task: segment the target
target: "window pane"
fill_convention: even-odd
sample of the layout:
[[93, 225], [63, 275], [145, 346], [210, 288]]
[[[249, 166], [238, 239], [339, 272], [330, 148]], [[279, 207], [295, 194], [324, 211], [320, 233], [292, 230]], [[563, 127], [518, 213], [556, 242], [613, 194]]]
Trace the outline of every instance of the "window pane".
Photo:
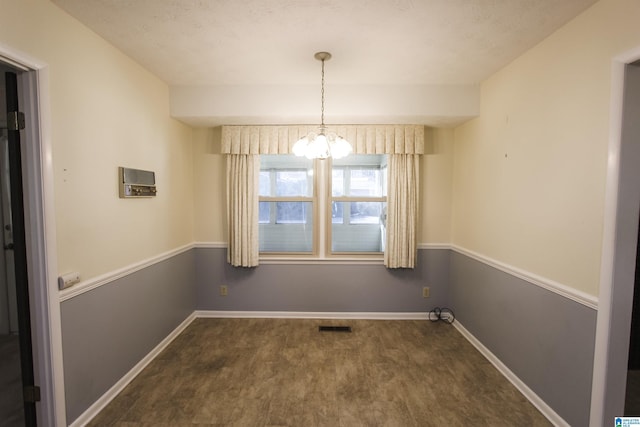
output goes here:
[[269, 223], [270, 221], [270, 203], [268, 202], [259, 202], [259, 222], [260, 224], [265, 223]]
[[380, 173], [380, 169], [352, 169], [351, 172], [349, 194], [351, 196], [374, 197], [378, 197], [382, 196], [382, 174]]
[[[259, 220], [259, 250], [264, 253], [273, 252], [284, 253], [288, 252], [303, 253], [312, 253], [314, 248], [313, 236], [314, 236], [313, 224], [314, 202], [310, 200], [313, 196], [313, 182], [314, 162], [303, 157], [297, 157], [293, 155], [260, 155], [260, 194], [263, 198], [260, 203]], [[302, 197], [310, 201], [285, 201], [281, 199]]]
[[[386, 203], [382, 201], [370, 201], [366, 199], [386, 197], [387, 155], [353, 155], [332, 161], [332, 171], [331, 192], [333, 199], [331, 203], [331, 240], [330, 244], [332, 252], [357, 252], [361, 253], [372, 252], [383, 252], [385, 243], [385, 226], [382, 219]], [[341, 201], [352, 197], [358, 200]]]
[[261, 169], [259, 176], [259, 195], [262, 196], [270, 196], [271, 191], [271, 187], [270, 172], [268, 171], [262, 171]]
[[332, 197], [380, 197], [386, 195], [386, 175], [387, 159], [386, 155], [353, 155], [333, 161], [332, 172]]
[[276, 196], [308, 196], [308, 175], [306, 170], [285, 170], [276, 172]]
[[379, 202], [350, 202], [350, 215], [349, 224], [379, 224], [381, 218], [383, 203]]
[[311, 209], [311, 202], [275, 202], [276, 206], [276, 223], [280, 224], [303, 223], [307, 223], [307, 221], [311, 219], [311, 212], [307, 210]]
[[344, 221], [344, 213], [343, 208], [345, 203], [341, 202], [332, 202], [332, 223], [342, 224]]
[[332, 171], [332, 196], [336, 197], [345, 196], [344, 181], [344, 177], [345, 169], [341, 168], [336, 168], [334, 167]]
[[282, 196], [286, 197], [295, 196], [312, 196], [313, 192], [313, 162], [303, 157], [297, 157], [293, 155], [260, 155], [260, 196]]
[[388, 182], [388, 167], [385, 165], [382, 169], [382, 195], [387, 198], [388, 192], [387, 194]]
[[332, 202], [332, 223], [337, 224], [345, 223], [344, 213], [346, 209], [349, 213], [348, 218], [345, 220], [350, 224], [379, 224], [384, 203], [380, 202]]
[[382, 202], [333, 202], [334, 210], [340, 212], [348, 212], [348, 216], [340, 220], [334, 219], [332, 224], [331, 245], [332, 252], [384, 252], [384, 241], [385, 228], [381, 219], [386, 203]]
[[312, 202], [260, 202], [269, 206], [269, 209], [277, 211], [279, 215], [287, 216], [298, 219], [273, 223], [259, 223], [259, 248], [260, 252], [300, 252], [311, 253], [313, 250], [313, 231]]
[[368, 197], [378, 197], [382, 195], [382, 185], [381, 172], [379, 168], [375, 169], [350, 169], [350, 183], [349, 196]]

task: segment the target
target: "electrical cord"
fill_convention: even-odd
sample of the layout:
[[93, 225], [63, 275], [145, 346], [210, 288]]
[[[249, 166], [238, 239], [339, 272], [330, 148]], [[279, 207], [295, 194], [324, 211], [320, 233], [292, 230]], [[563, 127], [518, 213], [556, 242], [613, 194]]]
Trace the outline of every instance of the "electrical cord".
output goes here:
[[443, 321], [446, 323], [451, 324], [455, 321], [455, 316], [454, 312], [450, 309], [445, 307], [445, 308], [436, 307], [428, 313], [428, 318], [433, 322], [439, 321]]

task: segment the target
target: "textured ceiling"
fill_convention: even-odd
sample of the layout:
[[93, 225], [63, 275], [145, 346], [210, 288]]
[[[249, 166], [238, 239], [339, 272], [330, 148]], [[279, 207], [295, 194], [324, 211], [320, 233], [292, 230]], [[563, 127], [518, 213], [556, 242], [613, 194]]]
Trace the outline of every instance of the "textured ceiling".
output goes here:
[[326, 65], [328, 83], [345, 85], [367, 84], [376, 85], [474, 84], [480, 82], [533, 46], [592, 4], [596, 0], [51, 0], [56, 4], [165, 81], [171, 85], [302, 85], [318, 83], [319, 67], [312, 54], [325, 49], [334, 55]]

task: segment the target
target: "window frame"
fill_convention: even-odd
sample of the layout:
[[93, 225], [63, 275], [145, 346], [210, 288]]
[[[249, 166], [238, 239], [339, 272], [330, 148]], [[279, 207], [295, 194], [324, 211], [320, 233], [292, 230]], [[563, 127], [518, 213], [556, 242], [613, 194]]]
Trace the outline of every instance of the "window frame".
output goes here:
[[[332, 192], [332, 179], [333, 161], [329, 159], [314, 159], [312, 165], [313, 175], [312, 180], [313, 190], [311, 196], [265, 196], [259, 195], [259, 202], [312, 202], [313, 229], [312, 233], [313, 243], [311, 252], [296, 252], [292, 251], [270, 252], [259, 252], [260, 262], [264, 264], [275, 263], [346, 263], [383, 264], [384, 252], [331, 251], [332, 233], [332, 218], [331, 211], [333, 202], [361, 202], [387, 202], [387, 196], [372, 197], [354, 196], [341, 196], [333, 197]], [[270, 212], [270, 224], [275, 224], [275, 212]], [[269, 168], [270, 174], [283, 169]], [[366, 165], [355, 165], [351, 168], [366, 168]], [[388, 183], [384, 182], [384, 193], [386, 193]], [[275, 179], [270, 179], [271, 186], [275, 186]], [[275, 194], [275, 189], [271, 188], [272, 194]], [[261, 165], [260, 172], [264, 171]]]
[[[282, 202], [312, 202], [313, 207], [315, 189], [316, 185], [314, 180], [312, 178], [312, 187], [314, 190], [311, 196], [267, 196], [259, 195], [259, 202], [271, 202], [275, 203]], [[270, 182], [270, 194], [277, 194], [277, 173], [283, 171], [304, 171], [305, 175], [307, 173], [307, 169], [298, 168], [286, 169], [271, 168], [269, 169], [260, 169], [260, 173], [268, 171], [270, 175], [269, 184]], [[259, 220], [259, 224], [269, 224], [273, 225], [278, 224], [277, 209], [273, 210], [270, 209], [269, 214], [269, 222], [264, 222]]]
[[[382, 196], [333, 196], [332, 188], [333, 184], [333, 160], [329, 164], [328, 197], [326, 208], [327, 216], [327, 224], [325, 225], [326, 233], [325, 232], [326, 240], [325, 245], [327, 249], [327, 256], [334, 257], [352, 256], [357, 257], [365, 257], [377, 259], [382, 259], [384, 255], [384, 251], [332, 251], [332, 245], [333, 221], [330, 213], [334, 202], [380, 202], [387, 203], [387, 192], [388, 182], [383, 180]], [[373, 164], [362, 163], [355, 165], [336, 166], [349, 172], [353, 170], [364, 169], [371, 169], [366, 166], [377, 166]], [[344, 174], [346, 181], [349, 185], [345, 186], [344, 193], [347, 194], [350, 186], [351, 174]], [[385, 166], [378, 168], [381, 170], [388, 167], [388, 161]], [[348, 217], [350, 222], [351, 217], [351, 213], [349, 208]], [[349, 225], [357, 226], [365, 224], [352, 224], [349, 222]], [[384, 175], [388, 180], [388, 173]], [[343, 215], [347, 216], [343, 211]]]
[[[282, 257], [303, 258], [312, 258], [318, 256], [318, 229], [316, 225], [317, 220], [318, 200], [318, 186], [316, 170], [316, 160], [312, 164], [313, 176], [311, 180], [312, 188], [312, 192], [311, 196], [268, 196], [258, 195], [258, 203], [265, 202], [273, 203], [284, 202], [310, 202], [312, 206], [311, 208], [312, 224], [312, 247], [310, 252], [304, 251], [259, 251], [259, 260]], [[309, 169], [297, 168], [294, 167], [289, 169], [281, 168], [276, 168], [262, 169], [262, 164], [260, 168], [260, 173], [266, 170], [270, 172], [270, 194], [276, 194], [276, 176], [277, 172], [285, 170], [291, 171], [300, 170], [304, 170], [306, 174]], [[258, 225], [265, 224], [274, 225], [278, 225], [277, 218], [277, 208], [269, 210], [270, 218], [269, 223], [261, 222], [258, 217]]]

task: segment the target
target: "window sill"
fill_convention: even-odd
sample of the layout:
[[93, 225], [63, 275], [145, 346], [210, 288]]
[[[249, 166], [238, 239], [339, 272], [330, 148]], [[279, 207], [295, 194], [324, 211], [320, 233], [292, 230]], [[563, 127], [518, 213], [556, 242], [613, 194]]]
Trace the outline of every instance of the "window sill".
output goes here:
[[276, 264], [303, 265], [383, 265], [384, 261], [381, 257], [370, 258], [368, 257], [352, 257], [310, 258], [274, 256], [267, 257], [262, 257], [258, 260], [261, 265]]

